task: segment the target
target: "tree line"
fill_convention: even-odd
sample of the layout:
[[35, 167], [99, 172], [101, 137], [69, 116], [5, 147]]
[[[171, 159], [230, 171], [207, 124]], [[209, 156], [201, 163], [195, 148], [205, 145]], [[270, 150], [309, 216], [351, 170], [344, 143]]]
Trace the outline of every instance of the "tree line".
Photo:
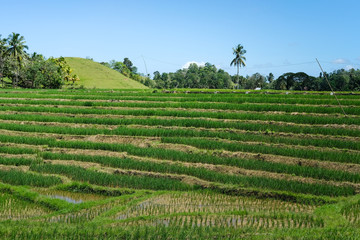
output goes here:
[[[237, 75], [232, 76], [224, 70], [216, 68], [213, 64], [207, 63], [203, 67], [193, 63], [186, 69], [180, 69], [175, 72], [163, 73], [156, 71], [153, 78], [155, 86], [150, 86], [161, 89], [188, 88], [232, 89], [263, 89], [286, 90], [322, 91], [330, 91], [330, 87], [322, 73], [317, 77], [311, 76], [303, 72], [290, 72], [283, 74], [276, 79], [272, 73], [266, 76], [259, 73], [245, 76]], [[325, 73], [331, 85], [335, 91], [360, 91], [360, 70], [351, 69], [349, 70], [340, 69], [329, 73]]]
[[[291, 72], [285, 73], [275, 79], [272, 73], [266, 76], [256, 73], [249, 76], [243, 76], [239, 75], [240, 68], [245, 66], [246, 56], [245, 58], [246, 51], [242, 45], [238, 44], [233, 50], [234, 58], [229, 65], [237, 67], [237, 74], [232, 76], [222, 69], [217, 69], [215, 65], [207, 62], [203, 67], [193, 63], [187, 68], [180, 69], [175, 72], [163, 73], [156, 71], [153, 74], [153, 79], [148, 75], [141, 74], [128, 57], [121, 61], [102, 62], [102, 64], [119, 72], [126, 76], [139, 82], [151, 88], [167, 89], [178, 88], [240, 89], [258, 89], [295, 90], [318, 91], [330, 91], [326, 76], [335, 91], [360, 91], [360, 70], [351, 69], [349, 70], [340, 69], [330, 73], [320, 74], [318, 77], [310, 76], [303, 72], [299, 72], [295, 73]], [[28, 46], [26, 44], [24, 37], [17, 33], [12, 33], [6, 38], [0, 38], [0, 83], [4, 87], [10, 86], [14, 87], [33, 88], [60, 88], [67, 83], [73, 85], [80, 78], [72, 73], [72, 70], [63, 57], [46, 59], [43, 55], [35, 53], [31, 54], [27, 53]]]
[[272, 72], [267, 76], [257, 73], [250, 76], [239, 76], [240, 67], [245, 67], [246, 56], [245, 58], [246, 51], [242, 45], [238, 44], [233, 50], [234, 58], [229, 65], [237, 67], [237, 75], [231, 76], [222, 69], [218, 69], [210, 63], [206, 63], [205, 66], [198, 66], [194, 63], [190, 65], [188, 69], [180, 69], [173, 73], [164, 73], [160, 74], [158, 71], [154, 72], [154, 80], [156, 88], [226, 88], [249, 89], [264, 89], [287, 90], [326, 91], [331, 90], [327, 80], [335, 91], [360, 91], [360, 70], [351, 69], [347, 70], [342, 69], [334, 71], [330, 73], [320, 74], [318, 77], [310, 76], [303, 72], [292, 72], [284, 73], [275, 80]]
[[74, 84], [79, 79], [77, 75], [72, 74], [72, 70], [63, 57], [57, 58], [50, 58], [46, 59], [43, 55], [35, 53], [30, 54], [25, 51], [28, 49], [24, 37], [17, 33], [12, 33], [6, 38], [2, 38], [0, 34], [0, 82], [2, 87], [6, 87], [39, 88], [45, 88], [54, 89], [61, 88], [66, 83], [70, 83]]

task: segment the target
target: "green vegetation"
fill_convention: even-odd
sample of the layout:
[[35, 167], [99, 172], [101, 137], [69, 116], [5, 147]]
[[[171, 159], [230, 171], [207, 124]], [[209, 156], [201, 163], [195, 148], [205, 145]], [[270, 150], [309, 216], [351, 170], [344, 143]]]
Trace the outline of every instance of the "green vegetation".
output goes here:
[[57, 89], [62, 87], [66, 83], [75, 84], [73, 83], [79, 79], [77, 75], [72, 74], [72, 69], [67, 64], [64, 58], [52, 58], [46, 59], [43, 55], [35, 53], [30, 55], [24, 50], [29, 48], [26, 44], [25, 38], [19, 34], [13, 32], [7, 39], [2, 39], [0, 34], [0, 81], [3, 89], [10, 86], [13, 88], [19, 87], [26, 88], [40, 88]]
[[[329, 93], [297, 94], [300, 92], [262, 91], [236, 91], [194, 90], [183, 90], [155, 92], [149, 89], [110, 90], [88, 89], [47, 90], [1, 89], [0, 97], [0, 239], [204, 239], [281, 239], [285, 237], [291, 239], [356, 239], [359, 234], [360, 204], [360, 127], [359, 95], [338, 95], [349, 117], [344, 117], [336, 102]], [[134, 66], [124, 60], [123, 64], [135, 74]], [[114, 66], [125, 66], [113, 61]]]
[[347, 70], [341, 69], [328, 73], [322, 74], [318, 77], [310, 76], [303, 72], [287, 72], [275, 79], [272, 73], [265, 77], [259, 73], [244, 77], [239, 75], [239, 68], [245, 65], [245, 56], [246, 51], [242, 45], [238, 44], [232, 51], [235, 56], [229, 65], [237, 67], [237, 74], [232, 76], [222, 69], [217, 69], [212, 63], [206, 63], [203, 67], [193, 63], [188, 67], [170, 73], [155, 71], [151, 80], [149, 73], [145, 75], [138, 72], [137, 67], [133, 65], [130, 59], [125, 57], [123, 61], [114, 61], [98, 63], [90, 59], [85, 59], [74, 57], [46, 59], [43, 55], [35, 53], [28, 54], [25, 38], [18, 33], [12, 33], [6, 38], [0, 38], [0, 82], [3, 88], [8, 87], [60, 89], [65, 85], [69, 88], [126, 89], [145, 89], [149, 88], [170, 89], [190, 88], [195, 89], [267, 89], [309, 91], [329, 91], [330, 89], [325, 77], [327, 77], [334, 90], [339, 91], [360, 91], [360, 70], [354, 68]]
[[246, 59], [244, 55], [246, 52], [246, 51], [241, 44], [240, 44], [235, 47], [237, 48], [233, 48], [233, 53], [235, 56], [235, 58], [231, 61], [230, 66], [234, 65], [235, 66], [237, 67], [237, 76], [236, 74], [237, 80], [236, 78], [238, 85], [239, 83], [239, 68], [242, 67], [246, 66], [245, 61]]
[[31, 173], [23, 172], [15, 170], [3, 171], [5, 170], [0, 170], [0, 180], [5, 183], [9, 183], [15, 185], [28, 185], [42, 187], [47, 187], [58, 184], [62, 183], [62, 182], [59, 178], [55, 177], [38, 175]]
[[140, 83], [114, 70], [108, 68], [100, 64], [89, 59], [78, 58], [72, 57], [66, 57], [65, 60], [79, 77], [81, 79], [77, 83], [82, 86], [86, 88], [111, 89], [144, 89], [148, 87], [146, 87]]

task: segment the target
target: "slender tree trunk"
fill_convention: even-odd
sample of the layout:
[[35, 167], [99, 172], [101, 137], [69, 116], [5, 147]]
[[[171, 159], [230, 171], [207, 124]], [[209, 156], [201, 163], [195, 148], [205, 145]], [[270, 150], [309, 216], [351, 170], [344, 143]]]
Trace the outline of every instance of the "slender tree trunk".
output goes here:
[[238, 89], [240, 85], [239, 80], [239, 65], [237, 65], [237, 77]]
[[17, 70], [15, 76], [16, 74], [15, 78], [15, 82], [13, 84], [13, 88], [16, 88], [17, 86], [19, 74], [19, 66], [17, 66]]

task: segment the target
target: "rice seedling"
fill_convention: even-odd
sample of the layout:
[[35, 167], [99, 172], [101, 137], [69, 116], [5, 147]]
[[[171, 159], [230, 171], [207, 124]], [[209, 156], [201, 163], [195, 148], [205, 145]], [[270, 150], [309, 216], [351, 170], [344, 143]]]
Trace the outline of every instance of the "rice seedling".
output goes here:
[[5, 193], [0, 193], [0, 221], [9, 220], [21, 220], [40, 216], [45, 215], [50, 213], [52, 212], [48, 209], [36, 204], [16, 198], [15, 199], [12, 195]]

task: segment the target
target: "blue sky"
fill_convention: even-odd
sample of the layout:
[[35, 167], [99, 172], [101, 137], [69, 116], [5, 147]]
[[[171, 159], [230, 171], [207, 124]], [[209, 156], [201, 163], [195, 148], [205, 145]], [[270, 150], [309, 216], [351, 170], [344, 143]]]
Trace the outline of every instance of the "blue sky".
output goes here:
[[236, 68], [228, 66], [233, 58], [232, 48], [241, 43], [246, 50], [246, 67], [240, 70], [241, 75], [249, 75], [257, 72], [266, 75], [271, 71], [276, 76], [289, 71], [295, 72], [302, 71], [317, 76], [320, 71], [315, 59], [319, 59], [325, 71], [331, 71], [342, 68], [360, 68], [360, 18], [358, 14], [360, 7], [360, 1], [356, 0], [232, 0], [214, 1], [210, 0], [146, 1], [116, 1], [110, 0], [96, 1], [88, 0], [36, 1], [6, 1], [0, 0], [1, 11], [0, 32], [4, 38], [12, 32], [19, 33], [25, 37], [30, 52], [41, 53], [47, 57], [54, 56], [90, 57], [97, 61], [109, 61], [113, 59], [122, 61], [127, 56], [142, 73], [146, 73], [144, 60], [149, 74], [157, 70], [161, 72], [172, 72], [183, 67], [186, 63], [194, 61], [200, 63], [210, 62], [232, 74], [236, 74]]

